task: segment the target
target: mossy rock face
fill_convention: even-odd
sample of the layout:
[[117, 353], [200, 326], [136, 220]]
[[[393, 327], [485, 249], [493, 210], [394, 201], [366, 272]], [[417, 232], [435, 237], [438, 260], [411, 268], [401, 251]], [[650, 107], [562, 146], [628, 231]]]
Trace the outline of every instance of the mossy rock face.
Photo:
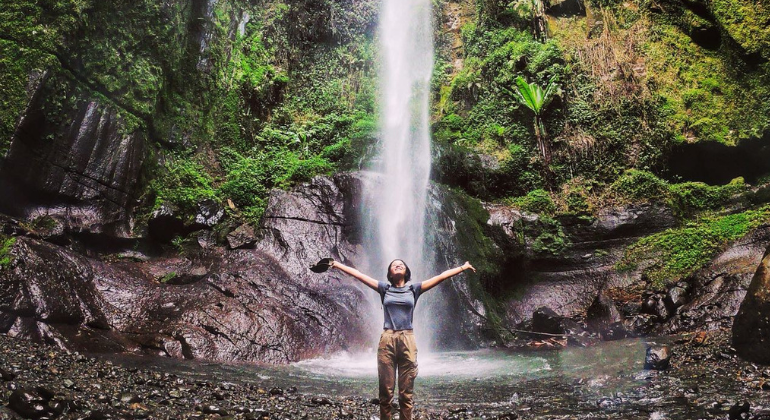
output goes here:
[[770, 59], [770, 6], [766, 2], [756, 1], [724, 0], [710, 0], [709, 5], [711, 10], [716, 19], [730, 36], [734, 40], [749, 54], [759, 54], [766, 60]]
[[627, 248], [616, 268], [622, 270], [640, 269], [644, 277], [650, 280], [655, 287], [660, 289], [685, 278], [704, 266], [729, 244], [741, 238], [758, 227], [770, 221], [770, 209], [766, 206], [762, 208], [724, 216], [706, 216], [688, 223], [683, 227], [669, 229], [643, 238]]

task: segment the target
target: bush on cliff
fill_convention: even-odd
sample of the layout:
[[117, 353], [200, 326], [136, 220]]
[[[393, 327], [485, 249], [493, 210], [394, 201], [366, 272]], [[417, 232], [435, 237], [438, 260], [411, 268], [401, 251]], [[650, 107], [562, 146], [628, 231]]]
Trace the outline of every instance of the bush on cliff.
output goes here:
[[175, 205], [184, 213], [189, 215], [197, 210], [197, 204], [204, 199], [216, 199], [216, 192], [213, 185], [213, 179], [200, 162], [192, 157], [174, 157], [166, 163], [162, 174], [151, 182], [150, 189], [155, 198], [154, 205], [155, 209], [163, 203], [170, 203]]

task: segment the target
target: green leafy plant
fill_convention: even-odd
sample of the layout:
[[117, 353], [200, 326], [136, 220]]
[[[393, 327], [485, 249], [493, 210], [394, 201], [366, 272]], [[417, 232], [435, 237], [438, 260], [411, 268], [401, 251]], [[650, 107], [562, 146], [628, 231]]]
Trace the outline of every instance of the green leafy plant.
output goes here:
[[534, 114], [534, 126], [537, 143], [545, 164], [546, 178], [551, 185], [552, 177], [550, 167], [552, 157], [551, 154], [551, 146], [548, 140], [542, 116], [545, 109], [551, 102], [556, 94], [558, 94], [558, 88], [553, 77], [544, 89], [535, 83], [527, 83], [523, 77], [519, 76], [516, 80], [516, 85], [515, 96], [519, 103], [530, 109]]
[[176, 205], [184, 214], [191, 214], [197, 210], [197, 204], [204, 199], [216, 199], [216, 193], [213, 187], [213, 179], [200, 163], [190, 158], [178, 158], [165, 164], [165, 173], [151, 182], [151, 190], [156, 194], [155, 208], [165, 202]]
[[165, 284], [177, 277], [177, 273], [173, 271], [171, 271], [160, 278], [159, 281], [160, 283]]
[[629, 169], [622, 174], [616, 181], [611, 184], [608, 190], [609, 194], [615, 200], [622, 203], [628, 203], [652, 201], [664, 201], [668, 194], [668, 183], [649, 172], [635, 169]]

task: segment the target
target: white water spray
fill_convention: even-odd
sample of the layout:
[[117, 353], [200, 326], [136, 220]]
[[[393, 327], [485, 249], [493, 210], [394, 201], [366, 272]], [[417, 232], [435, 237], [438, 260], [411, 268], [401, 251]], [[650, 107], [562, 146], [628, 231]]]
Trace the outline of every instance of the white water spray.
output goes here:
[[379, 162], [379, 171], [384, 173], [383, 189], [376, 192], [374, 214], [383, 260], [388, 262], [396, 258], [402, 258], [416, 266], [421, 265], [424, 242], [425, 199], [430, 169], [429, 100], [429, 92], [433, 61], [433, 53], [430, 0], [385, 0], [381, 16], [379, 37], [381, 48], [381, 121], [383, 142]]
[[374, 243], [370, 252], [372, 269], [383, 272], [391, 260], [401, 258], [411, 266], [413, 280], [421, 280], [431, 273], [433, 262], [425, 260], [425, 225], [426, 199], [431, 163], [430, 153], [429, 104], [430, 83], [433, 67], [433, 44], [431, 0], [383, 0], [379, 29], [381, 97], [381, 128], [382, 146], [375, 170], [383, 175], [368, 194], [371, 222], [369, 237]]

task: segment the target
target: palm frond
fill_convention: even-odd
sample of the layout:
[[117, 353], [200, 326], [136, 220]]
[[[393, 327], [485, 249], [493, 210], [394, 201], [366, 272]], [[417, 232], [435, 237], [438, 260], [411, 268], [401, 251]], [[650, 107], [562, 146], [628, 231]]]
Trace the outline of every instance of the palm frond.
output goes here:
[[519, 102], [527, 107], [537, 114], [538, 112], [536, 92], [534, 88], [537, 87], [533, 84], [529, 84], [522, 76], [518, 76], [515, 82], [517, 89], [516, 91]]

